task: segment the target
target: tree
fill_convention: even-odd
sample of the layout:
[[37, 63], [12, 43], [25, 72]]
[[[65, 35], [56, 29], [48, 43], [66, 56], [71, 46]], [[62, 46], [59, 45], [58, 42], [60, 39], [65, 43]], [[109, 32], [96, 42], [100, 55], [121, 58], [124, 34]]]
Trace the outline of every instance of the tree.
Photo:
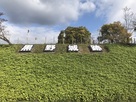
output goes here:
[[[58, 43], [63, 43], [63, 38], [65, 41], [65, 43], [72, 44], [77, 43], [75, 44], [79, 44], [86, 43], [84, 44], [89, 43], [90, 43], [90, 34], [91, 34], [86, 28], [81, 26], [82, 27], [67, 27], [65, 30], [61, 31], [58, 37]], [[64, 35], [64, 34], [66, 34], [65, 38]]]
[[58, 38], [58, 43], [63, 43], [64, 36], [64, 32], [66, 32], [62, 30], [59, 35]]
[[131, 10], [130, 8], [126, 7], [123, 9], [124, 13], [124, 18], [125, 24], [124, 25], [128, 32], [133, 33], [134, 30], [136, 30], [136, 18], [134, 14]]
[[[5, 41], [9, 44], [11, 44], [11, 43], [7, 37], [6, 36], [7, 32], [8, 33], [5, 29], [5, 26], [2, 24], [7, 21], [6, 19], [2, 18], [0, 18], [0, 39], [4, 40]], [[1, 11], [0, 13], [0, 17], [4, 15]]]
[[128, 43], [130, 39], [131, 33], [127, 33], [129, 32], [124, 28], [126, 27], [122, 26], [123, 25], [119, 22], [113, 22], [115, 23], [107, 24], [106, 24], [101, 27], [100, 33], [101, 31], [101, 37], [100, 35], [98, 39], [102, 41], [106, 39], [107, 39], [112, 43]]

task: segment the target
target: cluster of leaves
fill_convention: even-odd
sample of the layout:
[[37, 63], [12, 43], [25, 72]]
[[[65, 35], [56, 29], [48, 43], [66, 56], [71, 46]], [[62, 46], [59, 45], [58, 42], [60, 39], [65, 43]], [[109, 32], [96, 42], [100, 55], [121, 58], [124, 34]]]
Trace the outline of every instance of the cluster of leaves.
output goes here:
[[88, 28], [84, 27], [80, 26], [82, 27], [68, 27], [63, 31], [61, 31], [58, 37], [58, 43], [63, 43], [74, 44], [72, 43], [81, 44], [83, 43], [84, 44], [90, 43], [90, 35], [91, 33], [86, 29]]
[[18, 45], [14, 45], [10, 46], [0, 46], [0, 57], [1, 55], [0, 64], [0, 101], [11, 102], [16, 101], [35, 102], [91, 102], [136, 102], [136, 68], [135, 70], [136, 63], [135, 56], [136, 50], [136, 46], [131, 46], [133, 47], [128, 46], [116, 45], [106, 45], [109, 49], [110, 53], [96, 54], [87, 54], [69, 53], [65, 53], [61, 54], [53, 53], [48, 54], [46, 53], [16, 53], [19, 47]]
[[100, 33], [101, 31], [101, 36], [99, 37], [98, 38], [99, 41], [103, 41], [103, 40], [107, 39], [112, 43], [129, 43], [130, 39], [131, 33], [128, 33], [126, 29], [125, 30], [125, 26], [124, 28], [120, 22], [113, 22], [115, 23], [107, 24], [103, 25], [101, 28]]

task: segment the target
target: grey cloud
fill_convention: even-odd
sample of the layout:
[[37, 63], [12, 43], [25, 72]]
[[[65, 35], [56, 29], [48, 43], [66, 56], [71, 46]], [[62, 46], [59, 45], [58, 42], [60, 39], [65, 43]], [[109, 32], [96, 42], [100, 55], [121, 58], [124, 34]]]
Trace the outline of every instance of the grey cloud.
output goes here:
[[85, 2], [80, 2], [83, 0], [0, 0], [0, 9], [3, 9], [6, 14], [9, 18], [9, 21], [16, 24], [41, 24], [48, 25], [61, 24], [65, 24], [71, 21], [76, 21], [80, 15], [82, 12], [82, 14], [85, 12], [92, 12], [95, 8], [95, 6], [91, 1], [87, 0], [83, 1]]

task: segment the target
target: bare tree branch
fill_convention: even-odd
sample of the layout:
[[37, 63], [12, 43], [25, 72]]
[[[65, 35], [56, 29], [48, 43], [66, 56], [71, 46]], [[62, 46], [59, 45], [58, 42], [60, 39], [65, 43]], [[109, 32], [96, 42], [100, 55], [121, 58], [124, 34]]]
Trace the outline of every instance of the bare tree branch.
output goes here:
[[124, 25], [128, 32], [133, 33], [135, 29], [136, 25], [136, 19], [135, 15], [131, 10], [131, 8], [126, 7], [123, 9], [124, 13], [124, 18], [125, 24]]
[[[11, 44], [10, 40], [6, 37], [7, 31], [5, 30], [5, 26], [3, 26], [3, 22], [6, 22], [7, 20], [3, 18], [0, 18], [0, 39], [4, 40], [5, 41], [9, 44]], [[0, 16], [3, 16], [5, 14], [1, 12], [0, 11]]]

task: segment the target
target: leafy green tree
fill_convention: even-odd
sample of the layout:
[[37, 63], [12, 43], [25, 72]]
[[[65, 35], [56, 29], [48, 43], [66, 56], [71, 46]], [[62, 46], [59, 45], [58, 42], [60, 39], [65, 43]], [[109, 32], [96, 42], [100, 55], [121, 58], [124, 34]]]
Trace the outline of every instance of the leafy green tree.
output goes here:
[[90, 35], [91, 33], [86, 29], [88, 28], [84, 27], [80, 26], [82, 27], [68, 27], [63, 31], [61, 31], [58, 37], [58, 43], [63, 43], [63, 39], [64, 39], [64, 43], [72, 44], [77, 43], [75, 44], [79, 44], [86, 43], [84, 44], [89, 43], [90, 43]]
[[127, 28], [126, 30], [124, 26], [121, 26], [123, 25], [119, 22], [113, 22], [115, 23], [107, 24], [103, 25], [101, 28], [100, 33], [101, 31], [101, 36], [98, 37], [99, 40], [102, 41], [106, 39], [107, 39], [112, 43], [128, 43], [130, 39], [131, 33], [128, 33]]
[[[11, 43], [7, 37], [6, 38], [7, 32], [5, 29], [5, 25], [4, 27], [3, 22], [6, 22], [7, 20], [3, 18], [0, 18], [0, 40], [1, 39], [5, 41], [9, 44], [11, 44]], [[4, 15], [1, 11], [0, 13], [0, 17], [3, 15]]]
[[66, 33], [62, 30], [59, 35], [58, 38], [58, 43], [63, 43], [64, 33]]

